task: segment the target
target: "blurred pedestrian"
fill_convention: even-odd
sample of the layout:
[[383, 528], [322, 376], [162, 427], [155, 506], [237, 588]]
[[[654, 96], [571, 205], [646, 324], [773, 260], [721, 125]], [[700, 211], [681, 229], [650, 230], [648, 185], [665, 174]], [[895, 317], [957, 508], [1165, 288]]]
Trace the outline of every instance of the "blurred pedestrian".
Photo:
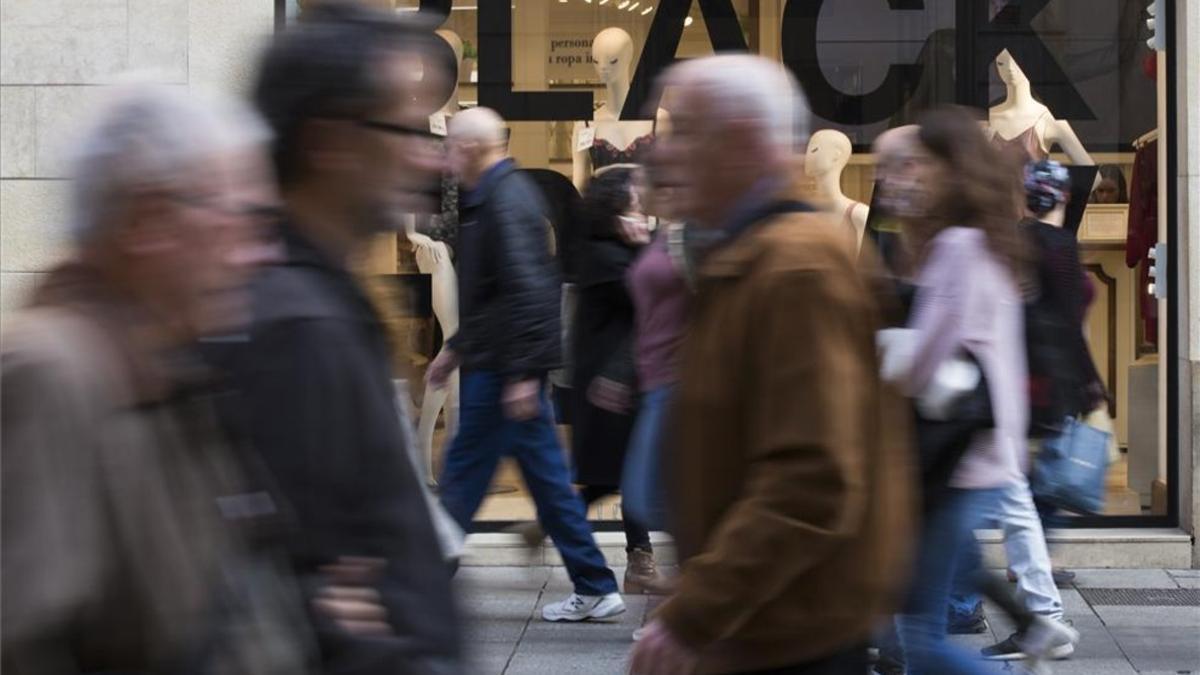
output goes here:
[[696, 226], [696, 237], [682, 253], [697, 283], [697, 296], [680, 357], [678, 390], [667, 471], [671, 524], [683, 566], [677, 590], [655, 613], [631, 655], [633, 673], [738, 673], [742, 672], [831, 673], [866, 672], [868, 638], [880, 616], [892, 610], [905, 576], [910, 525], [906, 424], [902, 402], [881, 384], [874, 351], [880, 311], [857, 268], [855, 248], [807, 205], [787, 198], [796, 149], [807, 135], [808, 106], [791, 76], [779, 64], [743, 54], [693, 59], [670, 70], [663, 85], [672, 88], [671, 132], [657, 140], [650, 165], [655, 185], [672, 188], [677, 216]]
[[[1014, 187], [972, 117], [958, 109], [946, 108], [924, 114], [917, 136], [919, 142], [903, 169], [889, 174], [886, 187], [894, 212], [905, 220], [905, 236], [916, 259], [916, 296], [908, 324], [912, 331], [907, 357], [894, 373], [910, 396], [920, 397], [941, 384], [936, 378], [941, 365], [954, 358], [972, 358], [980, 374], [989, 422], [970, 432], [960, 446], [931, 461], [925, 461], [936, 449], [920, 447], [927, 467], [923, 486], [925, 505], [915, 579], [900, 627], [911, 673], [986, 673], [981, 662], [945, 642], [948, 602], [952, 581], [976, 545], [973, 532], [1025, 481], [1022, 468], [1028, 417], [1022, 299], [1017, 285], [1024, 272], [1025, 253], [1013, 213]], [[1002, 592], [991, 592], [1018, 621], [1024, 653], [1038, 660], [1064, 641], [1077, 640], [1070, 627], [1027, 611]]]
[[283, 259], [265, 270], [254, 282], [254, 326], [237, 364], [247, 402], [250, 433], [300, 524], [289, 550], [314, 607], [356, 605], [360, 615], [352, 621], [330, 621], [315, 615], [326, 672], [442, 674], [462, 672], [460, 634], [451, 581], [398, 417], [385, 326], [350, 267], [352, 259], [379, 234], [399, 230], [404, 213], [434, 211], [445, 157], [439, 140], [429, 133], [428, 117], [444, 100], [453, 69], [430, 55], [441, 54], [437, 35], [387, 14], [347, 3], [327, 3], [308, 10], [299, 24], [278, 35], [263, 57], [253, 91], [254, 102], [275, 132], [271, 153], [284, 205], [276, 228], [284, 250]]
[[[662, 472], [663, 450], [669, 439], [668, 413], [678, 377], [678, 353], [686, 325], [692, 289], [682, 258], [672, 255], [673, 241], [682, 242], [685, 236], [685, 224], [674, 221], [670, 203], [670, 189], [652, 185], [646, 172], [641, 170], [637, 173], [637, 188], [644, 208], [658, 220], [653, 241], [642, 249], [626, 276], [635, 311], [634, 353], [640, 396], [637, 419], [632, 432], [621, 485], [623, 510], [650, 529], [666, 529], [666, 503]], [[670, 132], [663, 120], [665, 113], [661, 117], [656, 131], [659, 136]]]
[[128, 84], [118, 87], [78, 145], [70, 189], [74, 253], [39, 285], [30, 304], [6, 325], [1, 361], [3, 373], [2, 606], [4, 617], [1, 646], [4, 673], [305, 673], [306, 623], [283, 559], [271, 556], [269, 534], [281, 526], [279, 505], [219, 432], [213, 407], [217, 384], [194, 350], [199, 337], [236, 329], [247, 314], [246, 280], [267, 251], [254, 214], [269, 203], [261, 145], [266, 133], [255, 117], [228, 104], [208, 105], [166, 86]]
[[539, 522], [557, 546], [575, 588], [567, 599], [543, 606], [542, 617], [548, 621], [578, 621], [611, 617], [626, 610], [614, 578], [594, 540], [582, 502], [570, 483], [570, 476], [557, 436], [547, 391], [546, 374], [560, 363], [559, 279], [549, 245], [549, 229], [545, 206], [535, 184], [517, 170], [516, 164], [507, 154], [507, 137], [503, 122], [490, 108], [475, 108], [458, 114], [451, 120], [448, 139], [451, 166], [464, 189], [461, 199], [458, 264], [461, 328], [443, 347], [427, 371], [429, 385], [443, 388], [454, 369], [461, 367], [461, 415], [459, 429], [446, 454], [440, 492], [443, 505], [464, 531], [468, 531], [502, 455], [511, 454], [519, 465], [537, 509]]
[[[584, 193], [584, 210], [589, 232], [577, 254], [579, 267], [578, 302], [573, 333], [575, 413], [571, 429], [576, 484], [580, 485], [585, 506], [618, 491], [636, 411], [638, 382], [634, 360], [634, 308], [625, 277], [638, 252], [650, 239], [649, 223], [633, 185], [634, 167], [613, 166], [593, 176]], [[656, 568], [648, 529], [625, 511], [621, 514], [626, 537], [627, 565], [624, 580], [624, 593], [664, 593], [668, 584]]]

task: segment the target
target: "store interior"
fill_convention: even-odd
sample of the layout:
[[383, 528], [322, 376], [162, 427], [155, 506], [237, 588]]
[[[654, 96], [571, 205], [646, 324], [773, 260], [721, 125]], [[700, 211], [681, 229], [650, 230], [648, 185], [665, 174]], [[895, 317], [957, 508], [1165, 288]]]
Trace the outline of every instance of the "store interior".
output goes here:
[[[1092, 119], [1064, 120], [1038, 95], [1045, 68], [1031, 63], [1013, 64], [1032, 84], [1032, 101], [1050, 112], [1050, 123], [1027, 129], [1005, 127], [1004, 111], [1013, 105], [1012, 71], [998, 58], [989, 83], [994, 102], [984, 127], [1005, 142], [1032, 133], [1034, 150], [1072, 166], [1097, 167], [1083, 195], [1088, 202], [1076, 222], [1081, 255], [1095, 295], [1084, 324], [1088, 345], [1111, 400], [1101, 413], [1113, 436], [1105, 515], [1134, 516], [1164, 514], [1166, 498], [1165, 372], [1159, 357], [1168, 325], [1164, 303], [1154, 297], [1148, 274], [1150, 245], [1165, 239], [1165, 223], [1152, 217], [1166, 189], [1155, 178], [1166, 170], [1157, 134], [1164, 125], [1163, 58], [1146, 48], [1143, 36], [1128, 25], [1143, 11], [1147, 0], [1104, 0], [1107, 15], [1088, 0], [1053, 2], [1033, 24], [1094, 114]], [[512, 60], [514, 90], [593, 92], [594, 120], [510, 122], [510, 151], [523, 167], [555, 171], [580, 189], [589, 175], [587, 144], [609, 139], [618, 151], [653, 131], [653, 122], [615, 118], [609, 99], [625, 96], [655, 15], [656, 3], [627, 0], [512, 0]], [[421, 421], [418, 436], [433, 481], [454, 422], [455, 394], [423, 391], [421, 376], [443, 335], [458, 325], [446, 299], [453, 295], [453, 249], [416, 222], [407, 232], [380, 242], [367, 267], [398, 280], [401, 311], [392, 319], [403, 328], [409, 349], [400, 366], [409, 374], [413, 414]], [[911, 12], [903, 22], [889, 21], [888, 3], [858, 0], [834, 3], [821, 15], [818, 36], [823, 69], [832, 82], [852, 93], [875, 89], [891, 62], [918, 61], [929, 65], [919, 92], [935, 91], [948, 66], [931, 56], [942, 42], [936, 35], [954, 27], [954, 2], [932, 2], [924, 13]], [[835, 156], [835, 160], [808, 167], [803, 187], [811, 200], [863, 232], [868, 217], [875, 177], [869, 141], [912, 110], [905, 104], [889, 119], [859, 125], [815, 119], [809, 147], [797, 150]], [[440, 32], [459, 58], [458, 88], [441, 115], [478, 104], [479, 33], [477, 0], [456, 0]], [[779, 59], [781, 0], [733, 0], [750, 51]], [[477, 519], [494, 523], [531, 519], [535, 514], [513, 463], [505, 462]], [[691, 3], [676, 58], [700, 57], [713, 52], [700, 3]], [[619, 496], [593, 505], [589, 517], [611, 522], [619, 517]], [[389, 3], [399, 12], [418, 11], [419, 0], [399, 0]], [[1052, 142], [1069, 128], [1078, 144]], [[564, 426], [561, 436], [567, 449], [569, 434]], [[1089, 58], [1090, 70], [1078, 64]]]

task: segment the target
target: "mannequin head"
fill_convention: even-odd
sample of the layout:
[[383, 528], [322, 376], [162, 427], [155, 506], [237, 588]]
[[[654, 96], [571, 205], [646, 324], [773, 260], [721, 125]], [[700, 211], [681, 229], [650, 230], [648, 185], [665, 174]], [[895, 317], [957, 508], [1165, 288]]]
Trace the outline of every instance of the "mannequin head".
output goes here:
[[460, 69], [464, 53], [464, 44], [460, 36], [452, 30], [446, 29], [440, 29], [434, 32], [448, 44], [454, 53], [455, 58], [455, 62]]
[[1008, 86], [1028, 86], [1030, 82], [1028, 78], [1007, 49], [997, 56], [995, 63], [1001, 80]]
[[596, 70], [601, 81], [606, 84], [629, 80], [633, 54], [633, 41], [630, 35], [622, 28], [610, 27], [603, 30], [595, 36], [592, 46], [592, 55], [595, 62]]
[[850, 139], [843, 133], [836, 130], [828, 129], [819, 131], [813, 134], [809, 142], [804, 160], [805, 174], [811, 177], [823, 176], [833, 172], [838, 176], [846, 165], [852, 152], [852, 145]]

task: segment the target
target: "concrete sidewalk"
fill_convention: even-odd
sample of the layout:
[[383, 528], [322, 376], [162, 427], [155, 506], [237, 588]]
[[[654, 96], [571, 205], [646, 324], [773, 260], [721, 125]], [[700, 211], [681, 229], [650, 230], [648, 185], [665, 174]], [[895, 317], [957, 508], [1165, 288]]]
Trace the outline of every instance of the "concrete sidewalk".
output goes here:
[[[458, 572], [457, 583], [468, 620], [466, 635], [472, 675], [612, 675], [625, 673], [632, 631], [643, 623], [654, 601], [644, 596], [626, 596], [627, 613], [610, 621], [585, 624], [552, 624], [540, 620], [541, 605], [563, 599], [572, 589], [562, 567], [464, 567]], [[1056, 663], [1054, 672], [1064, 675], [1161, 675], [1200, 674], [1200, 571], [1079, 569], [1075, 588], [1062, 590], [1067, 616], [1082, 634], [1082, 642], [1073, 659]], [[966, 645], [980, 648], [1009, 636], [1010, 627], [989, 608], [992, 633], [955, 639]], [[1019, 673], [1024, 670], [997, 665], [996, 673]]]

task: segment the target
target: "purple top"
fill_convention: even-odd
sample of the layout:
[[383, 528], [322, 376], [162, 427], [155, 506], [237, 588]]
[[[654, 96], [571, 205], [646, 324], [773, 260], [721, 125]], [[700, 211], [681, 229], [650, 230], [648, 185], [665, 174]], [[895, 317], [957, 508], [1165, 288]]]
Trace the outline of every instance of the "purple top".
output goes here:
[[627, 273], [627, 279], [635, 309], [635, 358], [640, 389], [644, 392], [672, 384], [677, 381], [677, 353], [684, 331], [690, 292], [684, 280], [676, 268], [667, 249], [665, 226], [653, 243], [644, 248]]
[[975, 228], [947, 227], [930, 242], [931, 250], [918, 278], [918, 296], [909, 326], [917, 331], [912, 367], [904, 381], [908, 395], [916, 395], [926, 387], [938, 365], [964, 347], [977, 358], [987, 379], [996, 428], [978, 433], [950, 480], [951, 487], [971, 489], [1003, 487], [1021, 479], [1027, 459], [1028, 396], [1022, 301], [1010, 273], [988, 248], [984, 232]]

